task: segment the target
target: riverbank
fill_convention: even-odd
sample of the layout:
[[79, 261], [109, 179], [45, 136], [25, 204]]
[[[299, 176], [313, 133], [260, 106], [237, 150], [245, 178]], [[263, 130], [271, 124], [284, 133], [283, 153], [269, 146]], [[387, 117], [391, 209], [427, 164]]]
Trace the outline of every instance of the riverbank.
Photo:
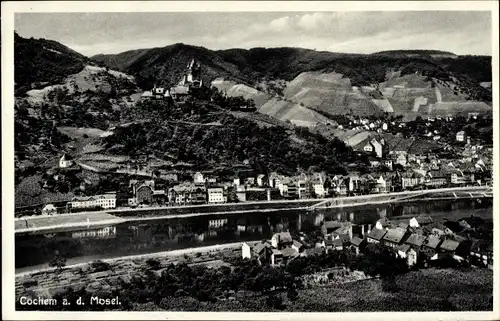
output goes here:
[[[161, 258], [166, 257], [182, 259], [184, 255], [196, 255], [196, 253], [206, 254], [210, 253], [214, 253], [225, 250], [237, 249], [241, 249], [242, 242], [233, 242], [235, 243], [221, 244], [190, 248], [157, 252], [125, 256], [119, 256], [112, 258], [102, 258], [101, 256], [85, 257], [85, 262], [75, 262], [70, 259], [66, 261], [67, 265], [63, 268], [63, 272], [68, 270], [80, 268], [90, 265], [92, 261], [99, 260], [111, 264], [123, 261], [131, 261], [135, 260], [140, 261], [144, 261], [151, 258]], [[45, 273], [45, 275], [56, 272], [56, 267], [49, 267], [47, 263], [43, 265], [34, 266], [17, 269], [15, 273], [16, 283], [18, 278], [24, 278], [36, 274]], [[250, 244], [258, 243], [258, 241], [253, 242], [246, 242]]]
[[[490, 198], [491, 187], [477, 186], [473, 187], [462, 187], [400, 192], [320, 199], [261, 202], [191, 206], [161, 207], [134, 209], [113, 210], [97, 212], [85, 212], [42, 217], [26, 217], [15, 219], [15, 234], [32, 233], [55, 233], [59, 231], [66, 231], [83, 227], [89, 228], [102, 226], [105, 220], [113, 225], [122, 222], [137, 222], [144, 221], [194, 217], [210, 215], [241, 215], [253, 213], [277, 213], [289, 211], [331, 208], [359, 207], [369, 205], [380, 205], [388, 203], [398, 203], [422, 201], [452, 200], [482, 198]], [[103, 218], [92, 219], [101, 214]], [[111, 222], [110, 218], [116, 220]]]

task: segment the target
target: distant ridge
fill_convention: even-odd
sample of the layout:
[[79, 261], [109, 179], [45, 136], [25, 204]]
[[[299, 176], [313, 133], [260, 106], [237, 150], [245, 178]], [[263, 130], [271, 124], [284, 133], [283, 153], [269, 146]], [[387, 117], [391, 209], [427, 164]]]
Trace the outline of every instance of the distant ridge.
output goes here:
[[391, 50], [376, 52], [371, 55], [450, 55], [457, 56], [457, 55], [451, 52], [438, 50], [426, 49], [417, 49], [413, 50]]

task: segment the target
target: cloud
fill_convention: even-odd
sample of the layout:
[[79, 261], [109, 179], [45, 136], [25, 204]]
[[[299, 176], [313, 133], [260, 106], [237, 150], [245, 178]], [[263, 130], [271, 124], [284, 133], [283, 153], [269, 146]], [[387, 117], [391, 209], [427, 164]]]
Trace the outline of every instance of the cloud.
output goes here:
[[362, 12], [350, 12], [246, 12], [232, 13], [226, 12], [210, 13], [104, 13], [76, 14], [72, 13], [60, 14], [16, 14], [16, 28], [23, 37], [41, 37], [58, 41], [88, 55], [100, 53], [116, 53], [126, 50], [164, 46], [179, 42], [215, 49], [263, 47], [303, 47], [320, 50], [343, 51], [363, 53], [393, 49], [438, 49], [452, 51], [461, 54], [491, 54], [491, 14], [487, 12], [469, 11]]
[[280, 18], [272, 20], [269, 24], [270, 29], [279, 32], [287, 30], [291, 27], [291, 19], [289, 16], [285, 16]]
[[334, 19], [334, 15], [330, 14], [320, 13], [314, 13], [312, 14], [307, 14], [300, 16], [297, 20], [297, 26], [306, 30], [315, 30], [319, 28], [324, 28], [326, 24], [330, 22]]

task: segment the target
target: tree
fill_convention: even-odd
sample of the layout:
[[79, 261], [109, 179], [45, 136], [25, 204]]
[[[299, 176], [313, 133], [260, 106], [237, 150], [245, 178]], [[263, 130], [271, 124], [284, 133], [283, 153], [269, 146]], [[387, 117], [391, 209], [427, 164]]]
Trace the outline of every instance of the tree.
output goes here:
[[283, 305], [283, 300], [281, 296], [279, 295], [270, 295], [266, 297], [266, 304], [270, 307], [276, 309], [281, 310], [284, 308]]
[[66, 266], [66, 259], [57, 254], [56, 255], [49, 263], [49, 266], [54, 267], [56, 267], [56, 272], [59, 273], [63, 270], [61, 269]]

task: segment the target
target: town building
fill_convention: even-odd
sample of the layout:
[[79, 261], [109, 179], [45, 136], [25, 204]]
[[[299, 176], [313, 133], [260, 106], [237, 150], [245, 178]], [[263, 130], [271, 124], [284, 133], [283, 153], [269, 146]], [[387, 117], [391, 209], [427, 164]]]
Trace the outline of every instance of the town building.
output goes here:
[[366, 235], [366, 239], [368, 244], [380, 244], [382, 243], [384, 235], [388, 232], [384, 229], [380, 229], [374, 228]]
[[276, 233], [272, 236], [271, 240], [271, 244], [274, 248], [281, 249], [288, 246], [292, 246], [293, 245], [293, 241], [291, 236], [289, 232], [282, 232], [280, 233]]
[[383, 244], [388, 247], [395, 248], [403, 244], [406, 239], [410, 234], [408, 230], [398, 227], [387, 230], [387, 232], [383, 237]]
[[196, 172], [193, 176], [194, 183], [197, 184], [205, 184], [205, 179], [202, 173], [198, 172]]
[[57, 214], [57, 208], [52, 204], [46, 204], [42, 209], [41, 211], [42, 215], [53, 215]]
[[459, 142], [465, 142], [466, 140], [466, 136], [465, 131], [459, 131], [458, 133], [457, 131], [456, 137], [456, 141]]
[[207, 189], [208, 197], [208, 203], [211, 204], [216, 204], [225, 203], [227, 202], [227, 198], [224, 194], [224, 189], [221, 187], [213, 187]]
[[257, 180], [257, 184], [259, 187], [263, 187], [265, 185], [266, 177], [264, 174], [259, 174], [257, 177], [256, 182]]
[[68, 207], [72, 209], [93, 209], [97, 208], [108, 209], [116, 208], [116, 193], [112, 192], [104, 194], [86, 197], [75, 197], [68, 203]]
[[74, 161], [72, 157], [71, 156], [67, 154], [63, 154], [59, 160], [59, 168], [66, 168], [70, 167], [74, 165]]
[[411, 267], [417, 263], [418, 253], [418, 252], [409, 245], [407, 244], [403, 244], [396, 247], [397, 253], [400, 258], [402, 258], [406, 259], [407, 263], [407, 265]]

